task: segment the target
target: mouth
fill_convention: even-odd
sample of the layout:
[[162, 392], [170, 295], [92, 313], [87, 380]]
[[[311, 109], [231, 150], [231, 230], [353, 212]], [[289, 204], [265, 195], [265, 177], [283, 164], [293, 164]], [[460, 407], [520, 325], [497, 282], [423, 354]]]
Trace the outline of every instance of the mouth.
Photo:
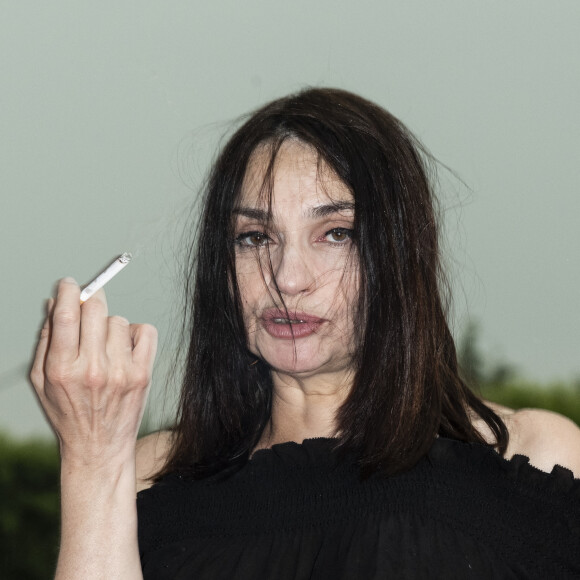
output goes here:
[[286, 311], [278, 309], [269, 309], [262, 313], [262, 324], [265, 330], [273, 337], [279, 339], [294, 339], [306, 337], [316, 332], [321, 325], [326, 321], [322, 318], [302, 312], [292, 311]]
[[277, 324], [297, 324], [316, 323], [320, 323], [324, 321], [322, 318], [302, 312], [289, 310], [287, 311], [279, 309], [268, 309], [262, 313], [261, 319]]

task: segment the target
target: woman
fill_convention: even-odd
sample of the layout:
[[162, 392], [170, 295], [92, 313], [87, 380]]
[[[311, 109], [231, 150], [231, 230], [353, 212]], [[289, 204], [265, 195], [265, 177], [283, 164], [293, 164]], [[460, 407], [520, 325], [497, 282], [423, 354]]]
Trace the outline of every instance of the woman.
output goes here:
[[[580, 429], [563, 417], [539, 410], [512, 411], [487, 404], [471, 393], [459, 377], [454, 344], [445, 320], [434, 203], [419, 145], [400, 122], [378, 106], [341, 90], [313, 89], [270, 103], [250, 117], [224, 147], [210, 175], [200, 233], [190, 276], [191, 334], [178, 417], [174, 431], [149, 436], [134, 446], [146, 396], [155, 348], [155, 330], [107, 315], [103, 293], [79, 307], [79, 287], [71, 280], [62, 281], [43, 329], [31, 378], [60, 441], [62, 460], [62, 544], [56, 578], [142, 578], [195, 578], [459, 578], [572, 577], [580, 575], [579, 539], [580, 477]], [[139, 527], [133, 492], [137, 476]]]

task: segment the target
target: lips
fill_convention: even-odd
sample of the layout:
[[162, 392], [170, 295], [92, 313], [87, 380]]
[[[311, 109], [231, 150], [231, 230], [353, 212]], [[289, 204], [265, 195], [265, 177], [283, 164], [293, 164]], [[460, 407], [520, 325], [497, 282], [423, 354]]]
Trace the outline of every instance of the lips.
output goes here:
[[326, 320], [300, 311], [273, 309], [268, 309], [262, 314], [261, 321], [264, 328], [271, 336], [278, 339], [287, 340], [302, 338], [311, 335], [316, 332]]

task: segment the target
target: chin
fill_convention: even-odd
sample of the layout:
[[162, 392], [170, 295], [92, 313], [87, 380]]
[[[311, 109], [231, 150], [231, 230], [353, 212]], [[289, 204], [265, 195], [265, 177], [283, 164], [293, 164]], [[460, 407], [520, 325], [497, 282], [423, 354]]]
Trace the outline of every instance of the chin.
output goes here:
[[269, 365], [273, 371], [283, 374], [294, 375], [299, 375], [304, 378], [316, 375], [342, 371], [350, 365], [343, 359], [335, 358], [331, 355], [323, 356], [319, 353], [315, 355], [309, 355], [305, 353], [295, 352], [291, 348], [291, 352], [283, 353], [279, 351], [259, 351], [257, 355]]
[[263, 335], [254, 335], [254, 341], [250, 345], [250, 350], [264, 361], [276, 372], [292, 375], [299, 375], [303, 377], [336, 372], [342, 372], [352, 366], [352, 345], [345, 344], [337, 337], [329, 337], [311, 336], [307, 338], [292, 340], [274, 340], [264, 333]]
[[311, 376], [323, 372], [323, 369], [317, 365], [308, 365], [303, 363], [297, 362], [293, 364], [286, 362], [276, 362], [272, 363], [267, 361], [273, 371], [281, 374], [307, 376]]
[[320, 362], [316, 361], [304, 360], [299, 357], [288, 356], [284, 357], [275, 354], [265, 353], [260, 353], [258, 354], [274, 371], [291, 374], [302, 373], [310, 373], [315, 372], [323, 366], [325, 366]]
[[326, 361], [322, 360], [318, 357], [313, 357], [305, 356], [299, 352], [295, 352], [292, 347], [285, 349], [277, 349], [273, 348], [263, 349], [251, 349], [251, 351], [264, 361], [275, 371], [286, 373], [297, 373], [312, 372], [324, 366]]

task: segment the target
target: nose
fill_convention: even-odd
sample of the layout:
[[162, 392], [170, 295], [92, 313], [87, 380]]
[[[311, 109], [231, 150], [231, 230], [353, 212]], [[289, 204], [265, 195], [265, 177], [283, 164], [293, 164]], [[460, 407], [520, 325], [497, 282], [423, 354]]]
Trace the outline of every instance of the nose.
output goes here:
[[279, 255], [272, 258], [273, 277], [270, 281], [271, 288], [275, 291], [277, 286], [278, 290], [283, 294], [288, 296], [299, 295], [303, 293], [312, 291], [315, 287], [316, 280], [311, 263], [296, 247], [285, 246], [279, 249]]

